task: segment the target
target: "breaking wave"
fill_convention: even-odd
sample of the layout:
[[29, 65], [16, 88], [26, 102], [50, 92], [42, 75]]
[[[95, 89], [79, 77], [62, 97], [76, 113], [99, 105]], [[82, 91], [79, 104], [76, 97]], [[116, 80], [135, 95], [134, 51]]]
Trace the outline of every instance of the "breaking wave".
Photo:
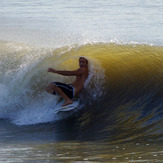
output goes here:
[[[109, 137], [110, 133], [116, 132], [115, 140], [133, 139], [143, 135], [161, 134], [163, 99], [163, 47], [145, 44], [139, 44], [133, 43], [129, 44], [111, 43], [94, 43], [79, 45], [65, 46], [57, 49], [47, 48], [40, 48], [25, 44], [10, 42], [4, 42], [0, 41], [0, 118], [3, 119], [8, 119], [13, 123], [19, 125], [26, 125], [50, 122], [63, 119], [74, 116], [78, 125], [78, 132], [81, 132], [82, 137], [88, 130], [95, 133], [97, 139], [100, 137]], [[80, 102], [80, 107], [74, 112], [59, 115], [54, 113], [54, 107], [60, 98], [47, 94], [45, 91], [46, 86], [52, 81], [61, 81], [67, 83], [71, 83], [75, 77], [67, 77], [47, 72], [48, 67], [53, 67], [57, 69], [68, 70], [73, 70], [78, 68], [78, 60], [79, 56], [85, 56], [89, 61], [89, 77], [85, 85], [85, 89], [81, 94], [79, 98]]]

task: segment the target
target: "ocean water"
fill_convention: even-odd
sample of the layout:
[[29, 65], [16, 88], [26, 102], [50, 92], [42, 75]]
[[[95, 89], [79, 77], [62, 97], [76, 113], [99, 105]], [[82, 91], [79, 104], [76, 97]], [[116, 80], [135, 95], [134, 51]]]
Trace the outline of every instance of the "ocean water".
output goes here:
[[[0, 162], [163, 162], [163, 63], [163, 4], [162, 0], [134, 0], [136, 1], [128, 0], [94, 0], [72, 1], [58, 0], [54, 1], [50, 0], [45, 1], [41, 0], [34, 1], [32, 0], [0, 0], [0, 100]], [[79, 97], [80, 105], [76, 110], [69, 112], [56, 114], [54, 110], [55, 106], [60, 99], [56, 96], [49, 95], [45, 91], [46, 86], [52, 81], [59, 81], [67, 83], [71, 83], [74, 79], [73, 77], [65, 77], [60, 75], [47, 73], [47, 69], [51, 67], [64, 70], [73, 70], [78, 68], [78, 60], [79, 56], [85, 56], [89, 61], [89, 77], [85, 84], [85, 88]]]

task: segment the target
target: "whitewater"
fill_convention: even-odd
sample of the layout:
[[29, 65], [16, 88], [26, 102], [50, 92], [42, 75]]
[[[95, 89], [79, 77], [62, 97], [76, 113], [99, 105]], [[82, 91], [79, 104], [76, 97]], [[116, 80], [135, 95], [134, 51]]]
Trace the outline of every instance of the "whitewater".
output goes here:
[[[127, 1], [103, 1], [93, 0], [77, 2], [73, 0], [69, 1], [62, 0], [53, 2], [52, 0], [44, 1], [3, 0], [0, 3], [0, 112], [0, 161], [15, 162], [28, 162], [32, 161], [41, 162], [70, 162], [74, 161], [105, 162], [162, 162], [163, 154], [162, 150], [163, 100], [163, 37], [162, 28], [163, 4], [161, 0], [154, 1]], [[74, 81], [74, 77], [67, 77], [46, 72], [49, 67], [61, 70], [76, 70], [79, 66], [78, 60], [80, 56], [86, 57], [89, 62], [89, 76], [85, 84], [84, 89], [78, 98], [80, 105], [76, 110], [65, 113], [55, 113], [54, 109], [61, 97], [51, 95], [45, 92], [46, 87], [50, 82], [55, 81], [67, 83]]]

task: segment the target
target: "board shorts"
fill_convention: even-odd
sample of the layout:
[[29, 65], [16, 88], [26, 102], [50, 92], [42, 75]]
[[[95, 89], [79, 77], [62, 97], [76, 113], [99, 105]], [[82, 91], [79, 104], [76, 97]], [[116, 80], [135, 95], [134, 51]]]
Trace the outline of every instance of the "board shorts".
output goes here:
[[[53, 83], [58, 87], [71, 99], [74, 97], [74, 88], [71, 84], [67, 84], [59, 82], [51, 82]], [[54, 90], [53, 93], [54, 95], [58, 95]]]

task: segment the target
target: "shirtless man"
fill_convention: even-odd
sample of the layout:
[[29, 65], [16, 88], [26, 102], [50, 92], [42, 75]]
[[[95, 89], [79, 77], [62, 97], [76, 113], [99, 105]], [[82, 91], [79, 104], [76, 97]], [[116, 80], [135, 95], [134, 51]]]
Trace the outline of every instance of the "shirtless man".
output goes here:
[[61, 106], [65, 106], [73, 103], [72, 100], [72, 98], [76, 96], [81, 92], [84, 87], [84, 83], [88, 77], [88, 60], [86, 58], [82, 57], [80, 57], [79, 60], [79, 66], [80, 68], [76, 70], [72, 71], [62, 71], [56, 70], [52, 68], [49, 68], [48, 71], [49, 72], [55, 73], [66, 76], [76, 76], [76, 77], [75, 81], [71, 84], [66, 84], [58, 82], [54, 82], [50, 83], [46, 89], [47, 92], [54, 95], [58, 94], [58, 95], [62, 96], [65, 101], [63, 105]]

